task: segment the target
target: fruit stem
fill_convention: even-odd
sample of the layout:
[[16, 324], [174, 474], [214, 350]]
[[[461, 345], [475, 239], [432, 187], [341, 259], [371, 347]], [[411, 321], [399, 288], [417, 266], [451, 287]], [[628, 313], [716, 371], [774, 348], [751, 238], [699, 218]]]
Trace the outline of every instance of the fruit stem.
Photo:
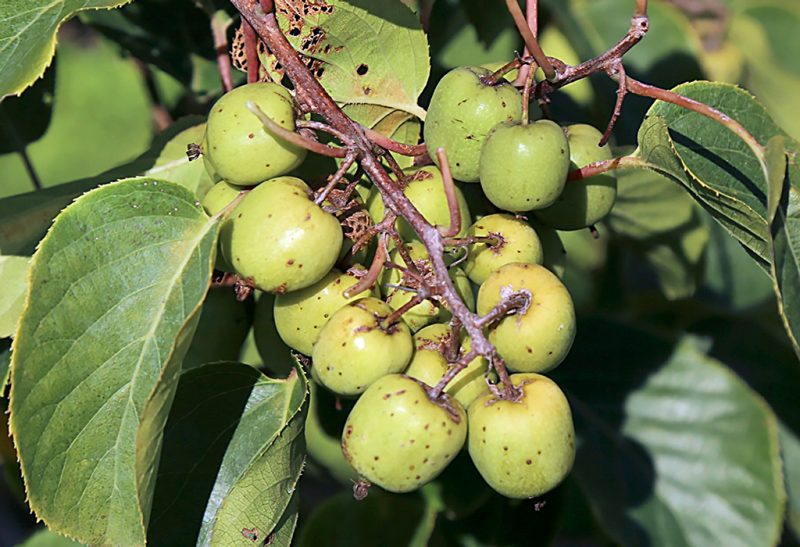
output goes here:
[[508, 295], [497, 305], [486, 314], [476, 319], [476, 324], [481, 328], [490, 326], [508, 315], [519, 311], [524, 313], [530, 305], [532, 297], [530, 291], [517, 291]]
[[525, 79], [524, 84], [522, 98], [522, 105], [521, 124], [526, 126], [529, 122], [529, 110], [531, 90], [533, 86], [535, 73], [536, 72], [535, 67], [531, 66]]
[[358, 282], [344, 291], [344, 296], [349, 299], [354, 295], [373, 287], [383, 269], [385, 260], [387, 256], [386, 251], [386, 241], [387, 237], [385, 233], [381, 233], [379, 239], [375, 255], [368, 271]]
[[347, 155], [344, 159], [338, 170], [330, 177], [326, 185], [318, 194], [314, 201], [315, 205], [321, 205], [327, 198], [330, 193], [342, 179], [348, 170], [353, 164], [357, 158], [357, 153], [353, 150], [349, 150]]
[[558, 76], [557, 72], [542, 50], [516, 0], [506, 0], [506, 6], [512, 17], [517, 28], [525, 43], [526, 47], [534, 58], [543, 71], [547, 80], [554, 81]]
[[242, 20], [242, 25], [244, 38], [245, 56], [247, 67], [247, 83], [254, 83], [259, 81], [260, 74], [260, 61], [258, 55], [258, 37], [252, 25], [246, 20]]
[[478, 352], [472, 350], [450, 365], [447, 371], [440, 380], [433, 388], [429, 390], [429, 395], [431, 399], [438, 399], [447, 386], [454, 378], [458, 374], [467, 367], [470, 362], [479, 356]]
[[574, 170], [569, 173], [567, 177], [567, 182], [576, 181], [584, 179], [613, 170], [628, 168], [648, 168], [648, 163], [644, 160], [636, 156], [628, 155], [595, 162]]
[[345, 158], [349, 153], [348, 149], [334, 147], [321, 143], [305, 137], [297, 132], [291, 131], [281, 126], [268, 117], [254, 102], [248, 101], [245, 106], [251, 112], [256, 115], [269, 132], [296, 146], [325, 156], [339, 158]]
[[449, 211], [450, 223], [448, 227], [444, 229], [439, 228], [440, 234], [445, 237], [452, 237], [456, 235], [461, 231], [462, 217], [456, 193], [456, 188], [451, 174], [449, 162], [444, 148], [440, 147], [436, 149], [436, 155], [440, 165], [440, 169], [442, 176], [444, 190]]
[[367, 138], [377, 145], [389, 151], [403, 155], [412, 157], [424, 155], [427, 151], [425, 144], [411, 145], [399, 142], [383, 135], [363, 125], [361, 127]]

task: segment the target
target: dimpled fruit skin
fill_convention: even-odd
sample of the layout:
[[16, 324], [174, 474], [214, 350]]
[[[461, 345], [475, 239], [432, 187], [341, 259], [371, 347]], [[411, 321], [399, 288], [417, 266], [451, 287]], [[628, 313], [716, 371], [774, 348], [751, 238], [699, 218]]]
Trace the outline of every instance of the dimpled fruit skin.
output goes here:
[[[536, 216], [544, 223], [560, 230], [578, 230], [594, 224], [606, 216], [611, 210], [615, 202], [617, 190], [617, 181], [615, 176], [608, 174], [601, 174], [584, 179], [568, 182], [561, 195], [551, 206], [536, 212]], [[597, 146], [603, 134], [592, 126], [584, 124], [576, 124], [565, 127], [570, 147], [571, 168], [576, 169], [598, 161], [612, 159], [612, 153], [608, 145], [601, 147]]]
[[341, 395], [357, 395], [365, 391], [371, 384], [384, 375], [403, 371], [411, 360], [413, 352], [413, 340], [409, 329], [401, 319], [388, 329], [382, 329], [379, 323], [393, 311], [387, 304], [373, 297], [366, 297], [346, 305], [337, 311], [321, 330], [312, 352], [313, 365], [312, 372], [314, 379], [332, 391]]
[[492, 74], [489, 70], [479, 67], [460, 67], [450, 71], [440, 80], [434, 91], [427, 113], [424, 129], [424, 138], [430, 156], [437, 162], [436, 149], [442, 146], [446, 151], [453, 177], [464, 182], [477, 182], [479, 178], [479, 158], [482, 144], [493, 127], [499, 123], [521, 120], [522, 104], [521, 95], [511, 84], [504, 82], [495, 86], [487, 86], [480, 82], [480, 77]]
[[347, 298], [343, 294], [346, 289], [356, 284], [358, 280], [353, 276], [334, 269], [313, 285], [300, 290], [276, 296], [274, 307], [275, 324], [282, 340], [292, 348], [309, 356], [321, 329], [335, 312], [348, 303], [373, 294], [369, 289]]
[[488, 337], [510, 369], [519, 372], [545, 372], [554, 368], [563, 361], [570, 349], [575, 336], [576, 324], [574, 305], [570, 294], [558, 277], [541, 265], [513, 263], [507, 265], [490, 275], [480, 287], [477, 300], [477, 313], [483, 316], [502, 300], [501, 292], [527, 290], [531, 292], [531, 304], [525, 313], [506, 316], [489, 331]]
[[[429, 223], [445, 227], [449, 226], [451, 221], [441, 173], [436, 166], [425, 166], [420, 168], [404, 170], [405, 174], [412, 177], [403, 191], [406, 196]], [[376, 186], [370, 190], [367, 202], [368, 212], [375, 223], [379, 222], [383, 219], [384, 211], [384, 206], [381, 195]], [[456, 237], [463, 237], [471, 221], [470, 211], [463, 194], [457, 186], [455, 192], [461, 215], [461, 229]], [[400, 218], [397, 223], [398, 232], [404, 240], [410, 241], [419, 239], [414, 231], [405, 219]]]
[[279, 125], [291, 131], [295, 130], [293, 99], [287, 89], [275, 83], [253, 83], [238, 87], [222, 96], [212, 108], [209, 114], [206, 132], [204, 152], [205, 159], [211, 164], [218, 175], [229, 183], [239, 185], [252, 185], [286, 173], [300, 164], [305, 157], [307, 151], [270, 134], [255, 115], [246, 108], [245, 104], [250, 101], [258, 105], [265, 114]]
[[230, 214], [221, 229], [220, 239], [223, 256], [242, 279], [250, 279], [259, 290], [279, 293], [301, 289], [315, 283], [331, 270], [338, 257], [343, 239], [342, 230], [336, 218], [312, 202], [308, 196], [309, 189], [302, 180], [292, 177], [280, 177], [266, 182], [251, 190]]
[[514, 262], [534, 263], [541, 264], [543, 260], [543, 252], [542, 245], [536, 232], [529, 224], [511, 215], [503, 214], [492, 214], [484, 217], [474, 223], [468, 230], [468, 236], [487, 236], [491, 234], [500, 234], [504, 240], [500, 246], [493, 247], [485, 243], [477, 243], [469, 246], [469, 254], [464, 265], [464, 269], [471, 281], [477, 284], [482, 284], [491, 273], [506, 264]]
[[512, 383], [523, 388], [523, 399], [518, 402], [495, 400], [493, 395], [487, 393], [473, 401], [468, 410], [469, 424], [469, 435], [468, 450], [474, 464], [486, 482], [499, 493], [510, 498], [528, 498], [541, 495], [553, 489], [567, 476], [573, 465], [575, 456], [575, 439], [574, 428], [569, 404], [560, 388], [549, 378], [532, 373], [510, 375]]
[[544, 208], [552, 204], [563, 191], [570, 165], [569, 144], [561, 127], [549, 120], [540, 120], [526, 125], [505, 123], [496, 126], [486, 140], [480, 154], [480, 176], [481, 186], [488, 199], [498, 208], [514, 212], [521, 212]]
[[441, 398], [447, 400], [450, 411], [431, 401], [422, 385], [415, 380], [401, 374], [391, 374], [383, 377], [374, 383], [359, 399], [348, 417], [342, 436], [342, 449], [347, 459], [356, 471], [371, 482], [389, 491], [398, 493], [415, 490], [435, 478], [459, 452], [464, 444], [467, 433], [467, 418], [462, 406], [445, 394]]

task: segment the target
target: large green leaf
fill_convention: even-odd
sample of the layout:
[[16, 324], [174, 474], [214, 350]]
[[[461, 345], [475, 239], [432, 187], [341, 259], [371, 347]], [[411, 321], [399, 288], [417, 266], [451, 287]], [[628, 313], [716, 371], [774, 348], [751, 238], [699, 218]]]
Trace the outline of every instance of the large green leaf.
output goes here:
[[181, 377], [166, 428], [148, 540], [151, 545], [252, 545], [245, 536], [246, 532], [262, 541], [276, 529], [280, 520], [291, 516], [287, 509], [304, 461], [303, 422], [305, 418], [306, 382], [303, 376], [294, 372], [285, 380], [271, 379], [249, 365], [224, 361], [186, 371]]
[[113, 8], [121, 5], [130, 0], [6, 0], [0, 6], [0, 98], [10, 94], [18, 94], [40, 77], [50, 62], [55, 50], [56, 32], [61, 24], [81, 10], [92, 9]]
[[615, 205], [605, 222], [615, 235], [633, 247], [637, 252], [641, 253], [654, 269], [664, 294], [671, 299], [685, 298], [693, 295], [701, 278], [704, 252], [708, 239], [708, 229], [691, 198], [675, 183], [655, 173], [638, 170], [629, 170], [618, 175], [618, 193]]
[[[201, 303], [209, 286], [219, 222], [207, 218], [192, 192], [170, 183], [140, 177], [107, 185], [81, 196], [57, 218], [32, 260], [29, 292], [12, 356], [11, 423], [32, 510], [53, 529], [88, 543], [140, 544], [144, 541], [153, 468], [141, 465], [160, 453], [160, 433], [183, 355], [194, 328]], [[148, 400], [155, 397], [162, 405], [154, 409]]]
[[780, 534], [786, 497], [779, 455], [776, 418], [766, 404], [723, 364], [705, 354], [703, 341], [687, 336], [676, 347], [643, 332], [602, 319], [580, 323], [574, 350], [554, 376], [567, 391], [573, 410], [580, 439], [575, 474], [601, 523], [616, 542], [627, 546], [646, 545], [695, 546], [708, 545], [747, 546], [774, 545]]
[[800, 345], [797, 341], [800, 337], [800, 188], [793, 182], [800, 183], [800, 165], [794, 155], [788, 163], [788, 169], [783, 137], [777, 136], [770, 140], [767, 147], [769, 178], [768, 204], [770, 224], [770, 244], [772, 272], [781, 315], [796, 351], [800, 356]]
[[27, 277], [30, 259], [23, 256], [0, 256], [0, 285], [4, 289], [0, 293], [0, 338], [12, 337], [16, 329], [17, 322], [22, 311], [27, 284]]
[[197, 161], [190, 164], [181, 161], [170, 163], [177, 158], [177, 146], [171, 146], [173, 137], [177, 143], [185, 140], [185, 128], [190, 131], [200, 123], [199, 117], [187, 117], [177, 122], [156, 139], [149, 150], [134, 160], [96, 176], [41, 190], [0, 199], [0, 254], [13, 255], [31, 255], [57, 214], [76, 197], [100, 184], [114, 180], [142, 174], [160, 162], [160, 166], [154, 169], [155, 177], [185, 184], [189, 189], [202, 193], [207, 185], [201, 175], [194, 172]]
[[343, 104], [355, 103], [377, 105], [408, 112], [423, 119], [425, 114], [416, 101], [427, 83], [430, 70], [427, 41], [416, 15], [399, 0], [385, 0], [378, 2], [367, 0], [324, 0], [312, 3], [298, 0], [278, 0], [277, 7], [280, 25], [293, 45], [302, 54], [312, 60], [312, 69], [323, 85], [336, 101]]
[[800, 439], [788, 428], [782, 425], [780, 431], [781, 448], [786, 478], [786, 484], [788, 496], [787, 523], [797, 539], [800, 540]]
[[82, 544], [46, 529], [42, 529], [34, 534], [18, 547], [81, 547]]
[[[658, 101], [650, 110], [640, 129], [638, 154], [661, 172], [679, 182], [733, 235], [752, 253], [761, 266], [767, 269], [769, 264], [768, 235], [766, 214], [767, 190], [760, 164], [746, 144], [734, 134], [718, 123], [698, 114], [675, 105]], [[672, 91], [713, 106], [742, 124], [759, 142], [764, 143], [781, 132], [761, 105], [747, 92], [729, 84], [695, 82], [679, 86]]]

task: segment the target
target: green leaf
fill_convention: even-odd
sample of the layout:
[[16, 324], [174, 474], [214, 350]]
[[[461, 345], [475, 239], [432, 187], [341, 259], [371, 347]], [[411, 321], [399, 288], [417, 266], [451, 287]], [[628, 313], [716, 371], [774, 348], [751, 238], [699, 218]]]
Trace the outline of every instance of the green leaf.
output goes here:
[[[760, 164], [747, 145], [733, 133], [720, 124], [699, 114], [668, 103], [657, 101], [650, 110], [639, 131], [639, 155], [661, 173], [683, 184], [693, 197], [711, 213], [714, 218], [745, 246], [763, 268], [768, 269], [770, 261], [767, 224], [767, 188]], [[678, 86], [673, 91], [716, 108], [740, 123], [762, 144], [774, 136], [782, 133], [759, 103], [745, 91], [728, 84], [695, 82]]]
[[208, 218], [190, 191], [170, 183], [140, 177], [106, 185], [83, 195], [59, 216], [33, 256], [29, 293], [12, 354], [11, 424], [32, 510], [53, 529], [88, 543], [143, 544], [155, 469], [146, 465], [160, 452], [160, 434], [183, 356], [211, 278], [219, 222]]
[[81, 547], [82, 544], [68, 538], [46, 529], [42, 529], [34, 534], [18, 547]]
[[286, 379], [271, 379], [249, 365], [230, 362], [210, 364], [186, 371], [181, 377], [166, 428], [148, 540], [153, 545], [252, 545], [245, 536], [248, 532], [262, 541], [297, 510], [288, 508], [302, 468], [305, 454], [302, 432], [307, 396], [306, 379], [295, 371]]
[[53, 108], [56, 67], [55, 61], [44, 74], [42, 79], [38, 81], [25, 93], [18, 97], [8, 97], [0, 102], [0, 154], [23, 151], [28, 144], [37, 140], [44, 134], [50, 124]]
[[399, 0], [386, 0], [379, 2], [367, 0], [324, 0], [312, 3], [296, 0], [288, 0], [277, 3], [279, 24], [294, 47], [303, 55], [313, 60], [312, 70], [332, 97], [341, 104], [371, 104], [407, 112], [424, 119], [425, 113], [416, 102], [426, 84], [430, 69], [426, 37], [415, 14]]
[[771, 0], [755, 3], [751, 2], [741, 3], [733, 10], [728, 34], [732, 43], [737, 45], [747, 61], [743, 84], [760, 99], [782, 127], [795, 138], [800, 138], [800, 65], [797, 41], [794, 32], [800, 23], [800, 6], [793, 0]]
[[10, 337], [14, 335], [18, 319], [22, 312], [27, 285], [27, 277], [30, 259], [23, 256], [0, 256], [0, 286], [4, 287], [0, 295], [0, 338]]
[[692, 296], [703, 274], [703, 258], [709, 234], [708, 229], [692, 200], [681, 187], [668, 179], [652, 172], [637, 170], [627, 170], [618, 175], [618, 195], [614, 207], [605, 222], [615, 236], [621, 239], [642, 255], [655, 271], [664, 294], [670, 299], [686, 298]]
[[800, 186], [800, 167], [794, 154], [787, 170], [787, 160], [783, 136], [775, 136], [768, 142], [766, 154], [769, 179], [768, 184], [768, 217], [770, 224], [770, 244], [772, 272], [780, 315], [797, 354], [800, 356], [800, 280]]
[[794, 534], [796, 539], [800, 541], [800, 439], [787, 427], [781, 424], [780, 431], [780, 435], [782, 455], [786, 477], [786, 484], [788, 496], [787, 524]]
[[[599, 520], [615, 541], [624, 545], [708, 545], [747, 546], [775, 544], [781, 531], [785, 499], [775, 416], [764, 401], [722, 363], [706, 355], [703, 340], [687, 336], [675, 347], [644, 332], [602, 319], [582, 322], [572, 353], [554, 376], [567, 392], [571, 402], [579, 436], [575, 475]], [[597, 367], [598, 362], [614, 365]]]
[[55, 51], [56, 33], [60, 25], [81, 10], [114, 8], [127, 2], [129, 0], [6, 0], [0, 7], [0, 98], [10, 94], [17, 95], [42, 75], [45, 69], [49, 64]]
[[[196, 126], [200, 117], [187, 117], [177, 122], [156, 139], [149, 150], [134, 160], [93, 177], [87, 178], [45, 189], [0, 199], [0, 254], [13, 255], [27, 255], [32, 254], [37, 244], [45, 234], [52, 221], [60, 211], [79, 195], [103, 183], [142, 174], [153, 166], [161, 158], [166, 158], [164, 151], [172, 138], [188, 127]], [[160, 174], [169, 176], [180, 182], [184, 177], [174, 175], [183, 172], [179, 166], [174, 169], [162, 169]], [[187, 187], [191, 188], [192, 177], [186, 177]], [[198, 182], [197, 186], [198, 190], [204, 186]]]

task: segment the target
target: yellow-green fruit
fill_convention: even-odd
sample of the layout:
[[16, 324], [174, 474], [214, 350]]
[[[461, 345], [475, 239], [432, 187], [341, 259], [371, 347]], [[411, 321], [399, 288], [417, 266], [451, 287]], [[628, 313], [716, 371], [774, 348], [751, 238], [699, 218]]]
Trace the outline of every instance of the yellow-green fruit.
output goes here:
[[521, 95], [511, 84], [505, 81], [493, 86], [483, 84], [479, 79], [492, 73], [483, 67], [460, 67], [450, 71], [440, 80], [435, 89], [428, 109], [424, 129], [424, 139], [430, 156], [437, 163], [436, 149], [443, 147], [446, 151], [453, 177], [464, 182], [477, 182], [479, 178], [479, 160], [482, 144], [493, 127], [502, 122], [513, 122], [521, 120], [522, 104]]
[[[211, 216], [215, 215], [221, 211], [226, 207], [239, 195], [241, 188], [229, 184], [223, 181], [216, 184], [210, 189], [202, 200], [202, 204], [206, 212]], [[232, 273], [234, 270], [224, 257], [221, 252], [218, 251], [215, 262], [215, 268], [218, 270]]]
[[[415, 297], [416, 293], [412, 290], [418, 288], [414, 276], [408, 276], [397, 269], [393, 268], [385, 270], [380, 280], [380, 284], [387, 303], [395, 310], [399, 309]], [[414, 306], [403, 314], [403, 319], [414, 332], [431, 323], [446, 320], [450, 317], [450, 313], [444, 305], [436, 305], [428, 299]], [[410, 257], [419, 270], [426, 276], [431, 276], [433, 271], [427, 251], [422, 243], [414, 240], [404, 246]], [[458, 292], [469, 309], [474, 309], [474, 299], [467, 278], [459, 268], [451, 268], [449, 272]], [[390, 261], [401, 266], [407, 266], [398, 249], [394, 249], [389, 256]]]
[[570, 408], [567, 400], [560, 388], [549, 378], [533, 373], [511, 375], [512, 384], [522, 387], [522, 398], [518, 401], [497, 400], [494, 395], [487, 393], [473, 401], [468, 410], [469, 434], [468, 450], [475, 466], [489, 485], [499, 493], [507, 497], [520, 499], [539, 496], [555, 488], [570, 472], [575, 459], [575, 434]]
[[[450, 225], [451, 217], [444, 189], [444, 185], [441, 173], [436, 166], [425, 166], [404, 171], [410, 178], [408, 185], [404, 188], [403, 193], [420, 212], [427, 221], [434, 225], [445, 227]], [[374, 222], [379, 222], [383, 219], [384, 211], [383, 200], [377, 187], [373, 187], [370, 191], [367, 201], [368, 211]], [[459, 207], [461, 219], [461, 229], [457, 235], [462, 238], [471, 222], [470, 211], [463, 194], [457, 186], [455, 192]], [[400, 218], [397, 224], [398, 231], [402, 238], [407, 241], [418, 240], [417, 235], [405, 219]]]
[[287, 89], [275, 83], [252, 83], [236, 88], [222, 96], [209, 112], [203, 154], [218, 176], [232, 184], [239, 185], [252, 185], [285, 174], [300, 164], [305, 157], [306, 151], [274, 135], [265, 129], [258, 117], [246, 108], [246, 103], [251, 102], [258, 106], [267, 116], [279, 125], [291, 131], [295, 129], [293, 98]]
[[305, 288], [317, 282], [331, 270], [337, 260], [343, 239], [341, 227], [334, 216], [324, 211], [309, 198], [309, 188], [302, 180], [291, 177], [280, 177], [266, 182], [251, 190], [228, 217], [221, 229], [220, 240], [223, 254], [239, 276], [252, 281], [262, 291], [281, 293]]
[[414, 379], [398, 374], [391, 374], [378, 379], [357, 401], [346, 422], [342, 438], [342, 449], [348, 461], [359, 474], [374, 484], [393, 492], [410, 492], [433, 480], [459, 452], [465, 442], [467, 431], [466, 414], [460, 404], [445, 394], [435, 401], [430, 399], [423, 385]]
[[569, 144], [561, 127], [549, 120], [540, 120], [529, 124], [505, 123], [497, 125], [486, 139], [480, 153], [480, 182], [486, 196], [498, 208], [514, 212], [521, 212], [542, 209], [552, 204], [563, 191], [570, 164]]
[[[597, 223], [610, 212], [616, 199], [617, 187], [616, 177], [607, 173], [583, 179], [567, 182], [562, 193], [552, 205], [536, 212], [536, 216], [544, 223], [559, 230], [578, 230]], [[583, 124], [568, 125], [564, 130], [569, 142], [571, 169], [581, 168], [592, 163], [613, 158], [609, 145], [597, 146], [603, 135], [593, 126]]]
[[335, 312], [348, 303], [373, 294], [369, 289], [347, 298], [343, 292], [357, 283], [358, 279], [352, 275], [333, 269], [318, 282], [304, 289], [276, 296], [274, 310], [275, 323], [282, 340], [293, 349], [310, 356], [321, 329]]
[[[470, 362], [467, 367], [456, 375], [450, 382], [445, 391], [465, 407], [466, 407], [486, 389], [485, 374], [489, 364], [484, 357], [477, 357]], [[417, 348], [405, 374], [419, 380], [432, 387], [440, 381], [449, 368], [447, 360], [441, 352], [435, 348], [436, 344], [423, 343], [417, 344]], [[437, 327], [431, 334], [436, 337], [438, 333], [438, 325], [442, 325], [448, 330], [447, 337], [450, 336], [448, 327], [442, 324], [433, 324], [417, 333], [424, 340], [428, 335], [425, 331], [433, 327]], [[464, 355], [469, 352], [471, 345], [471, 340], [467, 336], [462, 342], [459, 355]]]
[[468, 230], [468, 236], [499, 236], [499, 243], [492, 244], [481, 242], [470, 245], [468, 256], [464, 264], [464, 269], [471, 281], [477, 284], [482, 284], [491, 273], [506, 264], [514, 262], [542, 264], [543, 258], [543, 252], [542, 245], [535, 231], [528, 223], [511, 215], [505, 214], [494, 214], [483, 217], [474, 223]]
[[504, 266], [489, 276], [479, 289], [477, 304], [477, 312], [482, 315], [487, 313], [505, 298], [509, 292], [526, 291], [530, 293], [530, 305], [525, 312], [506, 316], [489, 331], [488, 337], [510, 369], [519, 372], [545, 372], [554, 368], [563, 361], [571, 347], [576, 332], [576, 320], [573, 302], [569, 292], [557, 276], [541, 265], [515, 263]]
[[373, 297], [367, 297], [350, 303], [338, 310], [321, 330], [312, 352], [312, 374], [314, 379], [332, 391], [341, 395], [357, 395], [365, 391], [371, 384], [384, 375], [403, 371], [411, 360], [413, 352], [413, 341], [409, 329], [402, 320], [387, 326], [382, 321], [391, 314], [392, 310], [386, 303]]
[[[285, 377], [293, 368], [295, 361], [291, 354], [291, 349], [283, 341], [278, 333], [275, 323], [273, 312], [275, 295], [257, 291], [254, 317], [253, 322], [253, 339], [258, 355], [266, 368], [274, 375]], [[249, 362], [252, 366], [255, 363]]]

